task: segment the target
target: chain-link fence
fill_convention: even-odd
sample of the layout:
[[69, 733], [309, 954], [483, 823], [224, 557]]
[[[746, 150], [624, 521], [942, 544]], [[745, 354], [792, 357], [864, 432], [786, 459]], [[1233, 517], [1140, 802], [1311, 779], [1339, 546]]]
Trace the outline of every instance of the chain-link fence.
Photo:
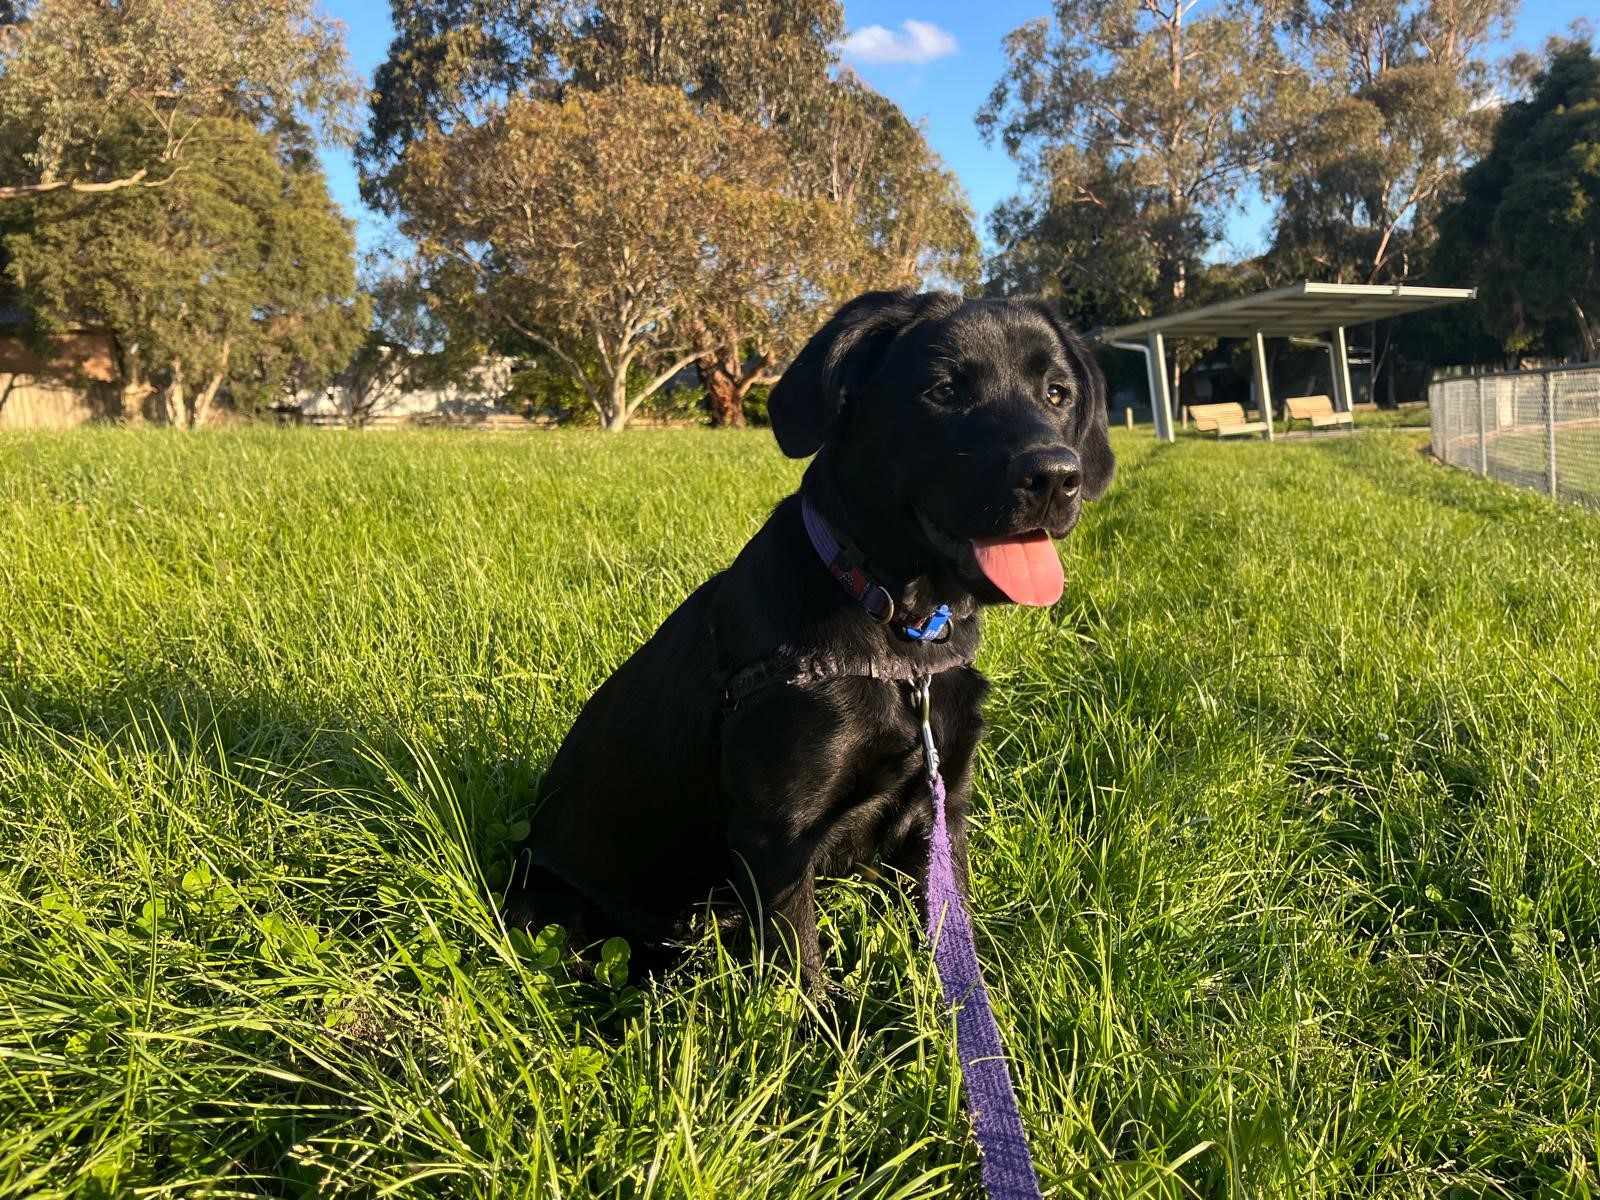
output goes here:
[[1548, 495], [1600, 507], [1600, 364], [1445, 380], [1433, 383], [1429, 390], [1433, 452], [1442, 461]]

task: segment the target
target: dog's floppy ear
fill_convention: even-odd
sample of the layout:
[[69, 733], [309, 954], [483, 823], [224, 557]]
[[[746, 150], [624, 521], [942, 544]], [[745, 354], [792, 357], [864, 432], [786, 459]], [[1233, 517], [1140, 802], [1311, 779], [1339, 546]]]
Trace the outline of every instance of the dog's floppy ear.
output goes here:
[[820, 449], [846, 397], [865, 386], [890, 343], [905, 329], [919, 320], [953, 311], [961, 302], [960, 297], [944, 292], [917, 293], [905, 290], [868, 292], [848, 302], [806, 343], [771, 391], [768, 404], [769, 418], [781, 450], [791, 458], [805, 458]]
[[1108, 489], [1115, 472], [1115, 459], [1109, 443], [1106, 386], [1103, 372], [1078, 335], [1063, 323], [1053, 305], [1039, 298], [1027, 303], [1049, 322], [1061, 343], [1066, 356], [1082, 379], [1084, 401], [1079, 407], [1075, 423], [1075, 443], [1083, 473], [1083, 496], [1086, 501], [1096, 500]]

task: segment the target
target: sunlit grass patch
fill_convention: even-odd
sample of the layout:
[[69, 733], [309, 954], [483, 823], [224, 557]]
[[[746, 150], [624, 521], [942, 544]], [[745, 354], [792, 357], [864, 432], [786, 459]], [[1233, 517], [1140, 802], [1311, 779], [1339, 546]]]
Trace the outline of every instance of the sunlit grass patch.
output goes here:
[[[765, 976], [707, 936], [684, 969], [643, 989], [567, 971], [556, 943], [503, 930], [492, 905], [541, 771], [584, 697], [706, 575], [724, 564], [799, 474], [764, 437], [685, 432], [489, 437], [253, 431], [188, 437], [92, 430], [0, 442], [0, 1195], [978, 1196], [950, 1037], [908, 900], [893, 888], [856, 881], [823, 888], [824, 950], [841, 995], [821, 1021], [787, 980]], [[1067, 546], [1068, 596], [1052, 610], [992, 613], [980, 663], [997, 682], [977, 784], [972, 863], [981, 944], [1045, 1183], [1055, 1196], [1573, 1194], [1595, 1189], [1597, 940], [1600, 936], [1600, 518], [1430, 465], [1408, 434], [1267, 445], [1119, 441], [1120, 479]]]

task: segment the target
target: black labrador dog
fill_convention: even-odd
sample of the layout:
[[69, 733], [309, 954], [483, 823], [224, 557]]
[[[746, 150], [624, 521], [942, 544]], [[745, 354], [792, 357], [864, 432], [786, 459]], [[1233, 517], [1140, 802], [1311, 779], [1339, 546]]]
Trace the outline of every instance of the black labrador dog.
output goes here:
[[1052, 604], [1063, 591], [1063, 567], [1051, 540], [1065, 536], [1113, 478], [1103, 376], [1082, 344], [1041, 300], [970, 300], [946, 293], [873, 292], [845, 304], [805, 346], [770, 394], [770, 417], [779, 445], [791, 458], [814, 455], [798, 494], [785, 498], [728, 568], [702, 584], [590, 698], [550, 765], [515, 874], [507, 915], [517, 922], [563, 924], [578, 941], [616, 933], [645, 948], [669, 941], [700, 901], [731, 884], [750, 913], [764, 914], [768, 944], [788, 943], [811, 989], [821, 982], [813, 882], [879, 861], [924, 880], [931, 815], [910, 681], [931, 677], [931, 723], [943, 764], [957, 877], [965, 881], [965, 812], [987, 681], [972, 666], [983, 604]]

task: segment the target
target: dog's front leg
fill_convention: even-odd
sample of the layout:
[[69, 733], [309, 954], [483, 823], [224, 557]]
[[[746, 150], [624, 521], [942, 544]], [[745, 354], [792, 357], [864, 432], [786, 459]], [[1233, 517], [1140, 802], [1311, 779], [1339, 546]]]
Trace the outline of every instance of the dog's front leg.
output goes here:
[[799, 965], [803, 987], [813, 995], [822, 989], [822, 966], [815, 905], [815, 868], [813, 847], [806, 842], [793, 840], [781, 830], [745, 814], [735, 821], [729, 837], [736, 887], [753, 921], [760, 920], [759, 949], [765, 959], [784, 956]]
[[833, 714], [820, 708], [817, 699], [799, 690], [778, 689], [741, 708], [725, 724], [721, 776], [731, 880], [755, 924], [763, 956], [781, 956], [798, 965], [805, 988], [814, 994], [823, 989], [822, 958], [818, 939], [815, 888], [821, 846], [837, 785], [838, 753], [828, 748], [825, 732], [835, 723]]

